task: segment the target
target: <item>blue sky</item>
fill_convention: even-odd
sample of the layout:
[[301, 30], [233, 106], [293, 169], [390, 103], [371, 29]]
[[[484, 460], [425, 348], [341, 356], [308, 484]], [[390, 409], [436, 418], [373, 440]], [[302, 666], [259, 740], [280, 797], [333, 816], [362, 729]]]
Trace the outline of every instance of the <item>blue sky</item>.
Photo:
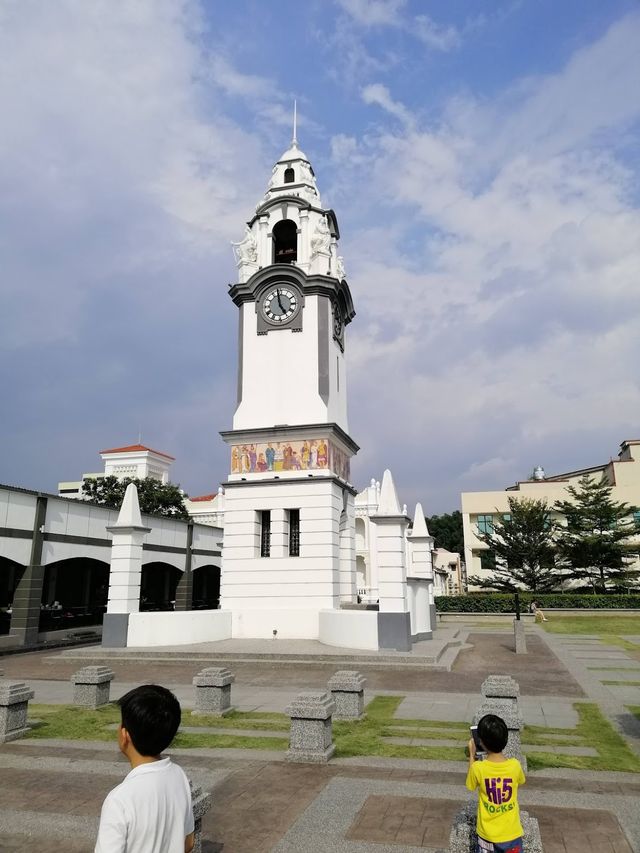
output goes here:
[[403, 501], [421, 500], [427, 513], [456, 509], [460, 491], [501, 487], [529, 474], [536, 463], [553, 472], [605, 462], [624, 438], [640, 438], [640, 195], [638, 191], [638, 126], [640, 115], [640, 10], [636, 2], [587, 0], [474, 0], [324, 0], [234, 3], [191, 0], [20, 0], [0, 0], [0, 386], [2, 390], [0, 481], [46, 490], [99, 467], [98, 451], [138, 439], [177, 457], [172, 477], [193, 495], [215, 490], [227, 473], [226, 449], [216, 433], [230, 426], [234, 401], [236, 310], [225, 293], [235, 274], [229, 241], [238, 239], [290, 134], [291, 100], [298, 98], [301, 144], [313, 162], [324, 202], [336, 208], [342, 232], [341, 248], [358, 314], [348, 333], [351, 432], [362, 449], [353, 468], [357, 486], [391, 467]]

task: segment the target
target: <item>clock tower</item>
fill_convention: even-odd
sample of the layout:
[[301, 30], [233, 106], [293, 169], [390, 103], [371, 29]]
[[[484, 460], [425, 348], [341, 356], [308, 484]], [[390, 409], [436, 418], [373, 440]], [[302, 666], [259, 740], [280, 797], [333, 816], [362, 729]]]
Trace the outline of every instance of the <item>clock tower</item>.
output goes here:
[[334, 211], [323, 207], [311, 162], [297, 144], [295, 126], [292, 143], [275, 164], [265, 194], [247, 223], [243, 239], [234, 245], [239, 280], [228, 291], [239, 312], [237, 400], [232, 429], [220, 434], [229, 447], [229, 475], [225, 487], [225, 513], [221, 607], [233, 613], [233, 637], [320, 637], [322, 615], [356, 601], [354, 488], [350, 484], [350, 459], [359, 449], [347, 431], [346, 328], [356, 315], [338, 246], [340, 232]]

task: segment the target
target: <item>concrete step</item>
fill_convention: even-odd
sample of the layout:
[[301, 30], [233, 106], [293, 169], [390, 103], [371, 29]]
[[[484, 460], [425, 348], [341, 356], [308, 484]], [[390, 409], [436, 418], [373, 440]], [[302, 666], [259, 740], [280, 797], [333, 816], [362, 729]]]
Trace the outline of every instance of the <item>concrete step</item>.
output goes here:
[[219, 663], [267, 661], [273, 663], [337, 664], [362, 667], [371, 666], [393, 666], [425, 668], [448, 671], [463, 643], [461, 631], [451, 631], [441, 640], [435, 639], [415, 644], [412, 652], [378, 651], [331, 649], [317, 642], [313, 650], [297, 653], [291, 649], [295, 641], [264, 641], [263, 645], [275, 642], [279, 644], [279, 650], [262, 651], [254, 645], [250, 647], [241, 641], [237, 643], [238, 651], [228, 649], [229, 641], [224, 641], [226, 648], [216, 648], [216, 643], [206, 643], [196, 646], [174, 647], [106, 649], [94, 646], [67, 650], [46, 659], [50, 663], [77, 661], [86, 664], [124, 662], [138, 663], [142, 660], [164, 662]]

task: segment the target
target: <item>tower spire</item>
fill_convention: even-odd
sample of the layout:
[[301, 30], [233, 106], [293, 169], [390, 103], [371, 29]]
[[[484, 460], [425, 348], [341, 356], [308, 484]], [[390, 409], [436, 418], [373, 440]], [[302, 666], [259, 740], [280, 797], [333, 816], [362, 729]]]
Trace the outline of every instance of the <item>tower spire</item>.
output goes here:
[[294, 98], [293, 124], [292, 146], [296, 148], [298, 143], [297, 140], [297, 102]]

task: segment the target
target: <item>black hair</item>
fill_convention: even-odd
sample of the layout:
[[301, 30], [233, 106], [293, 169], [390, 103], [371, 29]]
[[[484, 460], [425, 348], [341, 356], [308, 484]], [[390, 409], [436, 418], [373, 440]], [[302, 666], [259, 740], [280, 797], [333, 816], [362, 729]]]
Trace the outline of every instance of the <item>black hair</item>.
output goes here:
[[181, 710], [179, 702], [173, 693], [162, 686], [150, 684], [137, 687], [125, 694], [117, 702], [121, 710], [122, 727], [126, 729], [137, 752], [144, 756], [158, 756], [167, 748], [175, 736], [181, 722]]
[[506, 746], [508, 739], [508, 729], [506, 723], [499, 717], [493, 714], [487, 714], [478, 721], [477, 731], [478, 737], [488, 752], [495, 753], [500, 753]]

